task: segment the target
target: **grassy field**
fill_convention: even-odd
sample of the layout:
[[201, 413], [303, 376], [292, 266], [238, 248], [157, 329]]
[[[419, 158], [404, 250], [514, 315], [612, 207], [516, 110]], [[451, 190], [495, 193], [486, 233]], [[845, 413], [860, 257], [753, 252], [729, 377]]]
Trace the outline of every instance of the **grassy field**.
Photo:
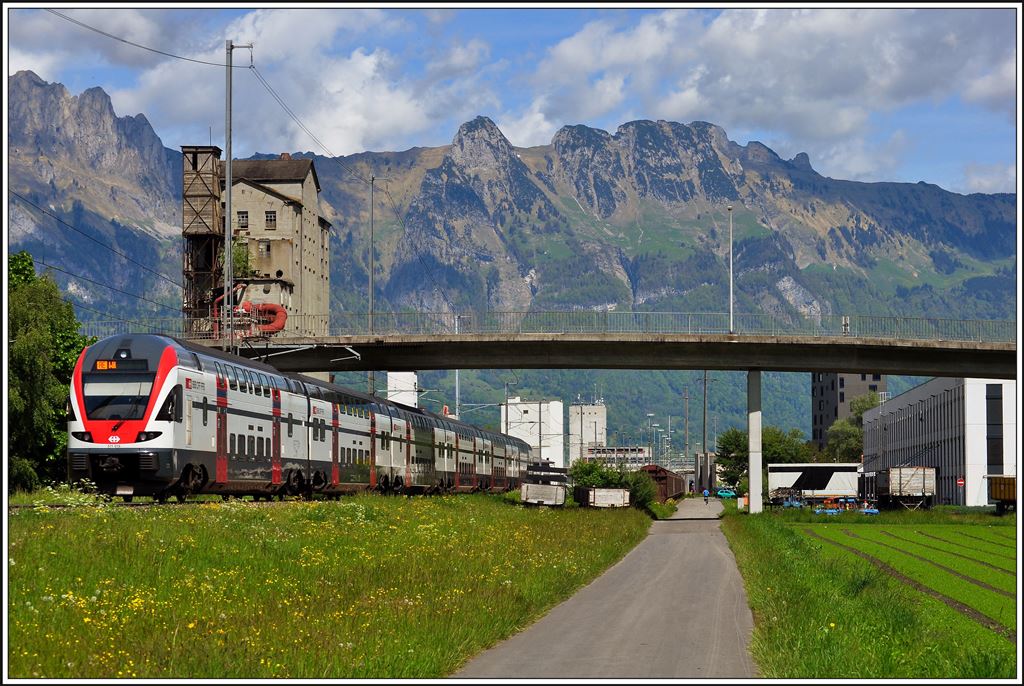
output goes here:
[[9, 511], [8, 520], [8, 675], [13, 678], [316, 678], [433, 678], [450, 674], [472, 655], [523, 628], [623, 556], [645, 536], [651, 519], [638, 510], [524, 508], [503, 497], [486, 495], [403, 498], [359, 495], [336, 502], [289, 502], [270, 505], [235, 501], [180, 507], [131, 508], [85, 507], [58, 510], [41, 507]]
[[1017, 668], [1016, 625], [1016, 519], [950, 512], [901, 512], [869, 517], [854, 512], [826, 518], [788, 511], [751, 516], [738, 515], [729, 507], [722, 526], [737, 559], [756, 621], [750, 649], [764, 678], [907, 678], [938, 679], [1015, 678]]

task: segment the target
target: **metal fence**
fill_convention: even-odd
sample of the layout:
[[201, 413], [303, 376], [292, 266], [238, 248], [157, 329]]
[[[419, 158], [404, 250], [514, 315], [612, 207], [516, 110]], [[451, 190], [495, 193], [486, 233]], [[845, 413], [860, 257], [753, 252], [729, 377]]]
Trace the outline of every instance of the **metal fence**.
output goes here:
[[[234, 320], [234, 337], [241, 339], [270, 337], [305, 338], [353, 335], [434, 335], [599, 334], [659, 335], [664, 334], [729, 335], [729, 313], [692, 313], [581, 310], [553, 312], [494, 312], [448, 313], [408, 312], [374, 313], [372, 319], [365, 313], [337, 313], [329, 315], [298, 315], [288, 317], [284, 330], [271, 334], [261, 333], [258, 320], [241, 317]], [[738, 314], [733, 317], [733, 333], [738, 336], [808, 336], [831, 337], [844, 336], [890, 340], [967, 341], [999, 343], [1017, 342], [1016, 321], [934, 319], [901, 317], [825, 315], [801, 319], [785, 318], [767, 314]], [[227, 339], [220, 325], [207, 318], [191, 320], [172, 318], [129, 321], [89, 321], [82, 324], [81, 333], [102, 338], [110, 335], [134, 333], [159, 333], [192, 340]]]

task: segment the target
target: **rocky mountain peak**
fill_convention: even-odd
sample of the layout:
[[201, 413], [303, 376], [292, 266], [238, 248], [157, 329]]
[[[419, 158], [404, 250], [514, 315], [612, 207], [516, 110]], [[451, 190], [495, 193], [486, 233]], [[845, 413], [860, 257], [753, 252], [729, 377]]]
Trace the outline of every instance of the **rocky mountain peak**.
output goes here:
[[506, 166], [515, 153], [512, 145], [491, 119], [485, 116], [479, 116], [474, 119], [461, 125], [455, 135], [449, 155], [453, 163], [464, 170], [469, 171]]
[[9, 80], [10, 103], [8, 120], [9, 166], [27, 169], [11, 175], [18, 178], [44, 180], [55, 189], [66, 189], [66, 200], [78, 200], [108, 216], [128, 223], [155, 226], [165, 233], [180, 231], [179, 224], [181, 175], [179, 154], [164, 147], [145, 115], [118, 117], [109, 96], [102, 88], [92, 87], [73, 97], [62, 84], [50, 84], [31, 71], [20, 71]]
[[808, 154], [805, 152], [800, 152], [789, 162], [795, 167], [803, 171], [809, 171], [813, 172], [814, 170], [811, 165]]

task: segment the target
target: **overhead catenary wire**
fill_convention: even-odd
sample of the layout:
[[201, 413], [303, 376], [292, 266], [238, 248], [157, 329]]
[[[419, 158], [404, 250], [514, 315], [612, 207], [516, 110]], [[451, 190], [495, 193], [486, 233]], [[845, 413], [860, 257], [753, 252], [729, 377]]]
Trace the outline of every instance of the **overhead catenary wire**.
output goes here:
[[[270, 85], [256, 67], [251, 67], [254, 76], [293, 121], [318, 145], [329, 155], [328, 160], [339, 166], [345, 172], [368, 185], [372, 184], [372, 180], [365, 177], [342, 163], [338, 156], [305, 125], [291, 109], [285, 101]], [[417, 258], [429, 277], [434, 286], [451, 310], [455, 312], [455, 306], [452, 301], [434, 279], [432, 269], [423, 261], [423, 257], [419, 253], [415, 253]], [[408, 232], [406, 222], [399, 211], [390, 190], [384, 185], [384, 194], [387, 198], [403, 232]], [[371, 263], [367, 265], [368, 270], [373, 268], [373, 255], [370, 255]]]
[[[180, 60], [212, 66], [223, 67], [227, 66], [226, 64], [189, 58], [139, 44], [109, 33], [61, 13], [54, 10], [43, 8], [48, 12], [76, 25], [104, 36], [116, 41], [138, 48]], [[235, 68], [248, 68], [241, 65], [233, 66]]]
[[178, 308], [173, 308], [165, 304], [125, 291], [113, 287], [74, 273], [48, 263], [36, 257], [32, 257], [33, 261], [48, 268], [56, 270], [74, 278], [80, 279], [111, 290], [137, 299], [142, 300], [175, 312], [179, 312]]
[[181, 289], [184, 287], [167, 276], [150, 268], [125, 254], [118, 251], [63, 220], [49, 211], [14, 191], [10, 189], [8, 192], [22, 201], [32, 206], [67, 227], [125, 259]]

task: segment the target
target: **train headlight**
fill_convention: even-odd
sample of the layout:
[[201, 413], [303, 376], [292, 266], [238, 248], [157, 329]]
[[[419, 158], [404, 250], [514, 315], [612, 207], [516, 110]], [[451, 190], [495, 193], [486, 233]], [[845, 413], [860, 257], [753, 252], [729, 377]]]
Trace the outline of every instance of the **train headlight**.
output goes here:
[[90, 432], [80, 432], [76, 431], [71, 433], [75, 439], [86, 442], [93, 442], [93, 440]]
[[155, 431], [150, 431], [148, 432], [139, 432], [137, 437], [136, 442], [144, 442], [155, 439], [160, 436], [163, 432]]

